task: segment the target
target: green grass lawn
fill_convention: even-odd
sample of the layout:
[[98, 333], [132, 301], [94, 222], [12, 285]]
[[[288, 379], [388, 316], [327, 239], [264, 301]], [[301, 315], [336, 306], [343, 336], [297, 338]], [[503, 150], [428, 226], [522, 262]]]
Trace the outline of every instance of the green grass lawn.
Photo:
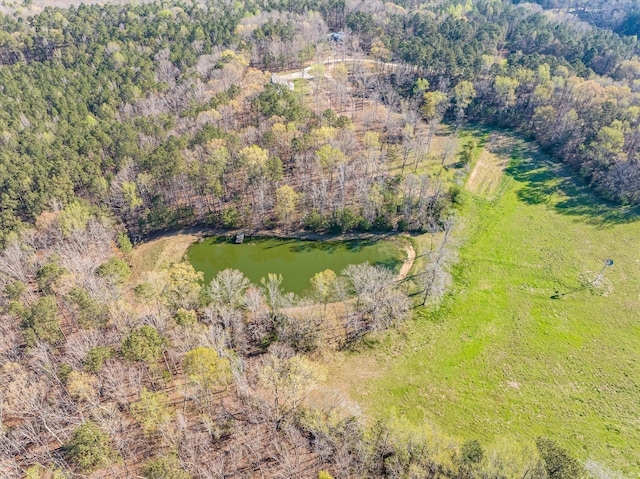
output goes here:
[[[538, 435], [553, 438], [583, 461], [590, 459], [635, 477], [640, 471], [640, 217], [638, 211], [606, 204], [573, 179], [569, 171], [538, 153], [531, 145], [518, 140], [514, 157], [507, 169], [501, 195], [492, 202], [473, 195], [463, 215], [464, 226], [458, 233], [463, 244], [454, 273], [455, 285], [438, 312], [416, 311], [416, 319], [404, 328], [402, 334], [392, 333], [370, 350], [349, 355], [334, 371], [335, 384], [341, 382], [372, 417], [394, 416], [417, 428], [433, 427], [457, 439], [477, 438], [490, 450], [495, 444], [531, 444]], [[575, 290], [596, 277], [607, 257], [616, 263], [606, 271], [604, 287], [583, 289], [554, 300], [552, 296]]]

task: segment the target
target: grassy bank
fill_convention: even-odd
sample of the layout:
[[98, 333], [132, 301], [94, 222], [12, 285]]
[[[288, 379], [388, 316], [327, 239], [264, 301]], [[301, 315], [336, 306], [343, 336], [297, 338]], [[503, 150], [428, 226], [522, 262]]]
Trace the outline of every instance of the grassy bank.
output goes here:
[[[508, 444], [530, 445], [539, 434], [555, 439], [582, 460], [590, 459], [629, 474], [640, 473], [640, 426], [640, 307], [640, 217], [636, 211], [605, 204], [576, 182], [567, 170], [547, 159], [528, 144], [518, 141], [497, 198], [493, 199], [472, 192], [464, 215], [463, 244], [452, 293], [437, 312], [417, 311], [415, 321], [400, 334], [392, 334], [368, 351], [353, 354], [332, 367], [335, 386], [347, 389], [372, 417], [396, 416], [415, 428], [434, 427], [453, 437], [479, 439], [486, 447]], [[601, 287], [589, 287], [588, 282], [596, 278], [606, 258], [612, 258], [616, 264], [606, 271]]]

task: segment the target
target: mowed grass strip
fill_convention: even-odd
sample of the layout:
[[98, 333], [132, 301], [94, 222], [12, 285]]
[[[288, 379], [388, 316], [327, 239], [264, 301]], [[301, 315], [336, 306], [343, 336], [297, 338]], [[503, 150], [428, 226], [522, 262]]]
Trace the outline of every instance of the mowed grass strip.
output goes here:
[[509, 161], [515, 139], [497, 134], [492, 134], [489, 138], [473, 168], [466, 183], [467, 190], [486, 199], [494, 199], [499, 193], [500, 187], [503, 183], [503, 173]]
[[[637, 210], [606, 204], [576, 182], [570, 172], [539, 153], [530, 145], [519, 140], [514, 146], [515, 156], [506, 171], [504, 192], [493, 202], [474, 195], [464, 215], [464, 242], [454, 274], [455, 286], [438, 311], [416, 310], [416, 318], [400, 333], [391, 333], [368, 351], [351, 354], [332, 370], [333, 383], [347, 389], [372, 417], [397, 417], [414, 428], [434, 428], [459, 439], [476, 438], [490, 449], [495, 445], [514, 442], [528, 448], [540, 434], [555, 439], [583, 461], [590, 459], [634, 477], [640, 473], [640, 266], [640, 217]], [[605, 273], [602, 286], [594, 289], [587, 284], [600, 273], [605, 257], [616, 261]], [[360, 364], [376, 368], [376, 372], [358, 375]]]

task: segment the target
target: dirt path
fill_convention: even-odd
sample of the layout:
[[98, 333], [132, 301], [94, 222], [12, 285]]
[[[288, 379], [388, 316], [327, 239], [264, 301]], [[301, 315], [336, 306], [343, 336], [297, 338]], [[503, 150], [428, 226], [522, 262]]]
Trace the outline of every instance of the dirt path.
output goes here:
[[[368, 63], [376, 65], [383, 65], [384, 67], [399, 68], [405, 67], [404, 65], [397, 63], [379, 63], [374, 60], [367, 58], [362, 58], [346, 57], [344, 58], [337, 58], [325, 60], [319, 63], [322, 65], [332, 66], [341, 63]], [[311, 72], [313, 65], [311, 65], [297, 71], [291, 72], [272, 73], [272, 77], [276, 83], [290, 81], [296, 79], [305, 79], [309, 80], [313, 79]]]
[[397, 277], [397, 281], [401, 281], [405, 279], [410, 271], [414, 263], [416, 257], [416, 253], [411, 243], [408, 243], [405, 250], [407, 254], [407, 260], [403, 264]]

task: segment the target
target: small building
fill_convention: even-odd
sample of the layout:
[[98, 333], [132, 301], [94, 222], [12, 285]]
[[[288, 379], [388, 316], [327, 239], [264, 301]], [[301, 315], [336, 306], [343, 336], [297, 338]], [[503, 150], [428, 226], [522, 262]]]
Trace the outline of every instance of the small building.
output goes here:
[[237, 244], [242, 244], [244, 239], [245, 234], [240, 233], [235, 236], [235, 239], [234, 243]]

